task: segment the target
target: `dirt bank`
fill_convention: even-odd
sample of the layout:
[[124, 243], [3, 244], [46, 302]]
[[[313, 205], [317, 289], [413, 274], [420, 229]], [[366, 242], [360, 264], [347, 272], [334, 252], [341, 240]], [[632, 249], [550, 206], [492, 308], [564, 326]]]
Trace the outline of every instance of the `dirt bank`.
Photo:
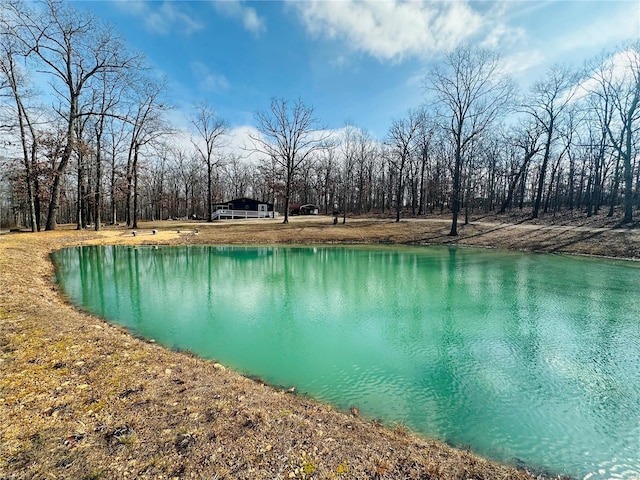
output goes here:
[[130, 335], [125, 331], [65, 304], [53, 283], [49, 253], [64, 246], [85, 244], [294, 243], [456, 243], [555, 252], [566, 252], [640, 258], [640, 237], [635, 229], [614, 230], [591, 224], [563, 226], [504, 223], [505, 219], [485, 218], [463, 228], [457, 240], [446, 236], [449, 225], [445, 219], [394, 222], [374, 220], [358, 220], [335, 226], [325, 217], [312, 220], [295, 219], [287, 226], [275, 221], [206, 224], [167, 222], [145, 224], [135, 235], [122, 228], [109, 228], [99, 233], [67, 229], [37, 234], [9, 234], [0, 237], [0, 478], [211, 478], [224, 479], [323, 478], [358, 479], [442, 478], [531, 479], [525, 471], [492, 463], [464, 451], [412, 435], [401, 425], [382, 426], [376, 421], [359, 418], [244, 377], [216, 363], [169, 350]]

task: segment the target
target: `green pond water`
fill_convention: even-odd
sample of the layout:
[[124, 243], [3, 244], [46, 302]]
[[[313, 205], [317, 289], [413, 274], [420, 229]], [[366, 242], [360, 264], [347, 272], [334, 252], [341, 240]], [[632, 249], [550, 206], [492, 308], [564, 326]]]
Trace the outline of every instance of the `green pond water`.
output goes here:
[[186, 247], [84, 247], [61, 250], [53, 255], [61, 288], [74, 304], [170, 347], [189, 350], [275, 384], [290, 387], [345, 410], [356, 405], [363, 416], [401, 423], [416, 431], [474, 451], [491, 459], [581, 478], [638, 478], [640, 472], [640, 267], [637, 263], [463, 248], [414, 247], [258, 247], [190, 246]]

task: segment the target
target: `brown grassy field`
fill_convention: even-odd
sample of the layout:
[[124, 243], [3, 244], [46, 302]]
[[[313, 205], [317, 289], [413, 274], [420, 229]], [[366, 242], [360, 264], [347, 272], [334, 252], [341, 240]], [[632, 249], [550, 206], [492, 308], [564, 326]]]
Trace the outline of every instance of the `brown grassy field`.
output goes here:
[[110, 227], [100, 232], [76, 231], [67, 226], [53, 232], [0, 235], [0, 479], [64, 478], [85, 479], [140, 478], [274, 479], [278, 478], [393, 479], [524, 479], [534, 477], [527, 471], [487, 461], [469, 452], [412, 434], [402, 425], [382, 425], [373, 419], [364, 419], [245, 377], [217, 363], [166, 349], [68, 305], [56, 290], [49, 253], [66, 246], [92, 244], [361, 243], [459, 244], [541, 251], [640, 258], [640, 236], [637, 228], [615, 228], [602, 220], [566, 219], [563, 225], [537, 224], [512, 217], [477, 218], [456, 238], [448, 237], [449, 219], [406, 220], [399, 223], [377, 219], [351, 219], [344, 225], [333, 225], [330, 217], [295, 218], [286, 226], [276, 220], [223, 222], [212, 224], [169, 222], [145, 223], [134, 237], [129, 229]]

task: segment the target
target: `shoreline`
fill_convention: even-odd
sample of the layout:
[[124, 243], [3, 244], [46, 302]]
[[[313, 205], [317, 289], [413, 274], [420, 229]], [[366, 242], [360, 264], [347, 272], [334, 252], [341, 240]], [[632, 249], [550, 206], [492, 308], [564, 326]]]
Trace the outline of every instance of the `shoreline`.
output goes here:
[[[490, 227], [466, 226], [459, 238], [445, 238], [446, 222], [352, 221], [342, 228], [326, 225], [319, 220], [296, 220], [288, 224], [225, 223], [198, 225], [164, 222], [147, 223], [136, 237], [123, 228], [109, 228], [99, 233], [66, 229], [38, 234], [12, 234], [0, 236], [0, 281], [4, 292], [0, 304], [0, 437], [3, 453], [0, 457], [0, 472], [8, 478], [44, 477], [46, 472], [69, 478], [308, 478], [537, 478], [523, 470], [486, 460], [466, 451], [411, 433], [403, 425], [392, 426], [354, 416], [302, 396], [292, 395], [209, 360], [199, 359], [187, 352], [177, 352], [137, 337], [133, 333], [71, 306], [62, 298], [54, 281], [50, 252], [69, 246], [99, 244], [164, 245], [264, 243], [283, 244], [336, 243], [371, 244], [404, 243], [417, 246], [416, 240], [441, 238], [440, 246], [453, 244], [502, 248], [524, 243], [524, 238], [503, 238], [496, 246], [480, 243], [496, 238]], [[627, 247], [629, 258], [617, 254], [613, 259], [639, 259], [640, 236], [633, 232], [601, 232], [585, 240], [581, 232], [572, 232], [573, 237], [550, 230], [553, 239], [543, 238], [537, 228], [538, 241], [552, 252], [597, 256], [603, 249], [599, 237], [623, 234], [633, 239], [613, 248], [616, 253]]]

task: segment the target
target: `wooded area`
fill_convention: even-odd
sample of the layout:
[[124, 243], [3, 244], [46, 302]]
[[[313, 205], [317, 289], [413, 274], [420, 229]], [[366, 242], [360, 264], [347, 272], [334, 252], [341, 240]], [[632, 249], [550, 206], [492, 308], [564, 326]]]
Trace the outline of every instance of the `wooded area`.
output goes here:
[[[0, 220], [3, 226], [25, 226], [35, 231], [55, 229], [57, 223], [76, 223], [78, 229], [125, 222], [135, 229], [138, 219], [212, 218], [212, 205], [232, 198], [249, 197], [272, 203], [287, 222], [289, 204], [317, 204], [323, 214], [339, 210], [346, 222], [347, 215], [394, 214], [398, 221], [403, 215], [452, 214], [451, 236], [457, 234], [458, 215], [479, 212], [530, 211], [533, 218], [566, 210], [584, 211], [586, 215], [619, 215], [623, 223], [631, 223], [635, 209], [640, 208], [640, 176], [638, 130], [640, 90], [640, 41], [635, 40], [587, 61], [579, 72], [556, 64], [527, 91], [520, 91], [505, 71], [498, 53], [465, 45], [447, 54], [424, 78], [424, 105], [417, 105], [402, 118], [391, 119], [387, 136], [379, 138], [353, 124], [329, 131], [302, 99], [274, 99], [265, 110], [256, 105], [254, 133], [242, 154], [223, 149], [230, 126], [205, 99], [193, 107], [190, 145], [169, 119], [168, 83], [148, 66], [143, 55], [130, 50], [107, 24], [62, 2], [47, 0], [35, 5], [16, 1], [4, 2], [0, 9], [0, 139], [4, 145], [0, 157]], [[51, 92], [38, 92], [35, 80], [51, 85]]]

